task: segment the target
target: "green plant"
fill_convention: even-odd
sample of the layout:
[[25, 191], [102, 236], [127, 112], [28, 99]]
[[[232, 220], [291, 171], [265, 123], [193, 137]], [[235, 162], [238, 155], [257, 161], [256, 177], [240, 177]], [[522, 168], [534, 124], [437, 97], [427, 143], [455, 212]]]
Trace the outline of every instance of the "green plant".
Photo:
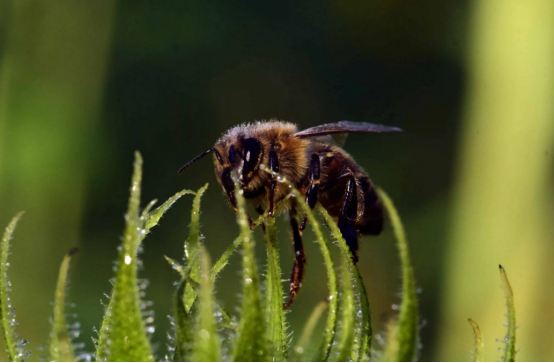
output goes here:
[[17, 324], [15, 318], [15, 311], [12, 306], [8, 294], [10, 290], [10, 285], [7, 276], [7, 270], [9, 266], [7, 259], [9, 247], [9, 242], [13, 235], [15, 228], [23, 213], [22, 211], [14, 217], [6, 228], [1, 242], [0, 251], [0, 303], [3, 335], [6, 347], [7, 354], [10, 361], [21, 361], [26, 359], [31, 353], [24, 348], [27, 342], [16, 333], [14, 328]]
[[[372, 338], [371, 313], [366, 291], [358, 266], [353, 264], [351, 253], [336, 224], [323, 207], [317, 206], [316, 210], [322, 217], [338, 247], [338, 275], [321, 223], [296, 189], [281, 175], [274, 173], [280, 182], [289, 185], [291, 193], [289, 197], [295, 198], [307, 217], [315, 233], [326, 267], [329, 297], [315, 308], [294, 348], [290, 349], [283, 298], [277, 239], [274, 219], [262, 215], [254, 225], [264, 224], [267, 259], [265, 281], [261, 281], [258, 265], [254, 256], [255, 241], [245, 210], [245, 201], [241, 191], [236, 192], [240, 235], [213, 265], [200, 236], [200, 202], [208, 184], [196, 192], [185, 190], [178, 193], [152, 212], [154, 200], [141, 211], [140, 204], [142, 161], [140, 154], [136, 153], [123, 241], [119, 251], [116, 274], [111, 295], [95, 345], [95, 357], [97, 361], [151, 361], [155, 359], [149, 336], [151, 321], [142, 315], [145, 305], [141, 298], [142, 281], [138, 279], [138, 260], [142, 241], [176, 200], [187, 194], [194, 194], [190, 232], [185, 244], [183, 264], [166, 256], [167, 261], [179, 274], [180, 279], [173, 298], [173, 314], [174, 332], [171, 342], [172, 350], [169, 359], [176, 361], [216, 361], [220, 360], [249, 361], [287, 361], [291, 355], [294, 360], [311, 360], [366, 361], [372, 358], [395, 361], [409, 361], [417, 358], [418, 336], [418, 313], [414, 274], [409, 255], [407, 240], [399, 216], [390, 199], [382, 190], [378, 191], [391, 220], [400, 256], [403, 282], [399, 315], [389, 324], [388, 341], [383, 351], [373, 357], [371, 348]], [[2, 239], [0, 253], [0, 303], [3, 333], [9, 359], [13, 361], [23, 360], [31, 353], [25, 349], [26, 342], [14, 332], [15, 316], [8, 297], [9, 287], [7, 276], [9, 241], [20, 218], [21, 212], [9, 224]], [[75, 361], [76, 357], [65, 317], [66, 285], [71, 257], [77, 250], [72, 250], [64, 258], [61, 265], [55, 297], [53, 322], [50, 344], [50, 359], [56, 361]], [[242, 246], [242, 304], [240, 318], [233, 317], [217, 303], [213, 295], [214, 281], [227, 264], [230, 255]], [[512, 291], [504, 270], [500, 268], [508, 309], [508, 333], [506, 339], [506, 361], [513, 361], [515, 357], [515, 314]], [[476, 345], [475, 360], [482, 359], [483, 347], [479, 327], [471, 320], [474, 329]], [[314, 335], [314, 327], [326, 310], [327, 316], [322, 336]], [[307, 356], [308, 346], [319, 345], [316, 356]], [[261, 283], [265, 284], [265, 297], [262, 293]], [[223, 349], [223, 343], [230, 345]]]
[[71, 339], [68, 332], [68, 328], [65, 316], [66, 288], [70, 261], [72, 256], [77, 252], [77, 249], [72, 249], [65, 256], [60, 267], [59, 277], [56, 289], [54, 305], [54, 311], [52, 329], [50, 337], [51, 341], [50, 348], [50, 356], [53, 361], [76, 361]]
[[[507, 309], [507, 313], [506, 315], [508, 320], [506, 325], [507, 331], [503, 341], [506, 344], [504, 348], [499, 349], [505, 353], [501, 358], [505, 362], [515, 362], [516, 350], [516, 330], [517, 328], [516, 323], [514, 297], [513, 292], [505, 270], [500, 264], [499, 267], [502, 285], [504, 290]], [[477, 323], [470, 318], [468, 320], [473, 329], [475, 342], [474, 355], [474, 361], [479, 362], [484, 360], [484, 340], [480, 328]]]
[[411, 361], [415, 360], [417, 354], [418, 334], [418, 325], [419, 323], [415, 282], [413, 270], [409, 254], [407, 239], [400, 218], [392, 201], [383, 190], [379, 189], [377, 191], [382, 200], [389, 214], [396, 238], [402, 267], [402, 301], [400, 308], [398, 319], [389, 325], [389, 342], [384, 352], [383, 357], [383, 361]]

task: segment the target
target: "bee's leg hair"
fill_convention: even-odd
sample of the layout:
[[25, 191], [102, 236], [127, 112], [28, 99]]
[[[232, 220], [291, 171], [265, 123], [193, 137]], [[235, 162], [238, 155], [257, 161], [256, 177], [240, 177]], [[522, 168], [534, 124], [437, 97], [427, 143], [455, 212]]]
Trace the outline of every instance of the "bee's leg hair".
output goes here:
[[287, 300], [282, 307], [285, 309], [290, 307], [294, 301], [302, 285], [302, 283], [306, 261], [302, 238], [298, 223], [296, 203], [291, 203], [290, 216], [290, 220], [292, 229], [294, 244], [295, 255], [296, 255], [294, 264], [290, 280], [289, 295]]
[[[274, 217], [274, 197], [276, 185], [277, 185], [277, 181], [275, 177], [272, 177], [269, 192], [269, 204], [268, 217]], [[279, 164], [277, 154], [275, 151], [271, 151], [269, 155], [269, 167], [271, 171], [279, 173]]]
[[357, 211], [357, 188], [355, 179], [352, 175], [349, 181], [348, 181], [344, 203], [338, 222], [338, 226], [352, 254], [352, 259], [355, 265], [358, 260], [358, 239], [356, 227], [351, 223], [356, 219]]

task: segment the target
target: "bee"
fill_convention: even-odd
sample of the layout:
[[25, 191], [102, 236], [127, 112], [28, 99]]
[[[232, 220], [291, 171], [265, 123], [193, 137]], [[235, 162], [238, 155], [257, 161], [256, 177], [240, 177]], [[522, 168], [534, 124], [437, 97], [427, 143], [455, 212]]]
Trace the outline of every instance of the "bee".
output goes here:
[[294, 265], [290, 280], [289, 295], [283, 308], [290, 308], [301, 288], [306, 260], [301, 233], [306, 227], [307, 219], [299, 220], [297, 203], [294, 198], [285, 199], [290, 192], [287, 185], [278, 182], [274, 175], [259, 168], [262, 164], [272, 171], [280, 174], [293, 183], [302, 194], [311, 210], [319, 202], [336, 222], [351, 252], [354, 264], [358, 262], [358, 235], [379, 235], [383, 228], [383, 206], [367, 174], [339, 144], [337, 139], [351, 133], [366, 133], [399, 132], [399, 128], [362, 122], [343, 121], [317, 126], [301, 131], [292, 123], [273, 120], [241, 125], [230, 129], [216, 142], [215, 146], [192, 159], [179, 170], [179, 174], [204, 156], [213, 153], [216, 176], [232, 206], [236, 211], [235, 184], [231, 175], [233, 171], [237, 172], [244, 197], [253, 204], [259, 214], [267, 213], [270, 218], [280, 211], [289, 212], [295, 255]]

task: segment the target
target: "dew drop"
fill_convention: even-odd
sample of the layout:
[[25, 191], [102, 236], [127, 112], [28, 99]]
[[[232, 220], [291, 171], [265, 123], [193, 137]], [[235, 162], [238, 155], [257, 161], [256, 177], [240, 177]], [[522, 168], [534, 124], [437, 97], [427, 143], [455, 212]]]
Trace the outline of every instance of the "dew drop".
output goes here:
[[77, 330], [72, 330], [74, 331], [68, 331], [68, 336], [71, 338], [78, 338], [80, 334], [81, 333]]

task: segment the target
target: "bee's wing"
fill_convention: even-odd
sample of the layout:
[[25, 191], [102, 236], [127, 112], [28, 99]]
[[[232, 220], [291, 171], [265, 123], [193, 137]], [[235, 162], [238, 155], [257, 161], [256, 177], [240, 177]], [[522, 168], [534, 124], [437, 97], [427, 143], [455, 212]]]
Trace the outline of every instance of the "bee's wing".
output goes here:
[[317, 137], [327, 135], [355, 133], [370, 133], [393, 132], [398, 132], [402, 131], [400, 128], [375, 124], [363, 122], [341, 121], [336, 123], [320, 125], [295, 133], [294, 136], [300, 138]]
[[343, 147], [345, 145], [348, 134], [346, 133], [342, 133], [344, 134], [329, 134], [313, 136], [303, 136], [303, 138], [309, 139], [316, 142], [328, 145], [334, 145], [339, 147]]

